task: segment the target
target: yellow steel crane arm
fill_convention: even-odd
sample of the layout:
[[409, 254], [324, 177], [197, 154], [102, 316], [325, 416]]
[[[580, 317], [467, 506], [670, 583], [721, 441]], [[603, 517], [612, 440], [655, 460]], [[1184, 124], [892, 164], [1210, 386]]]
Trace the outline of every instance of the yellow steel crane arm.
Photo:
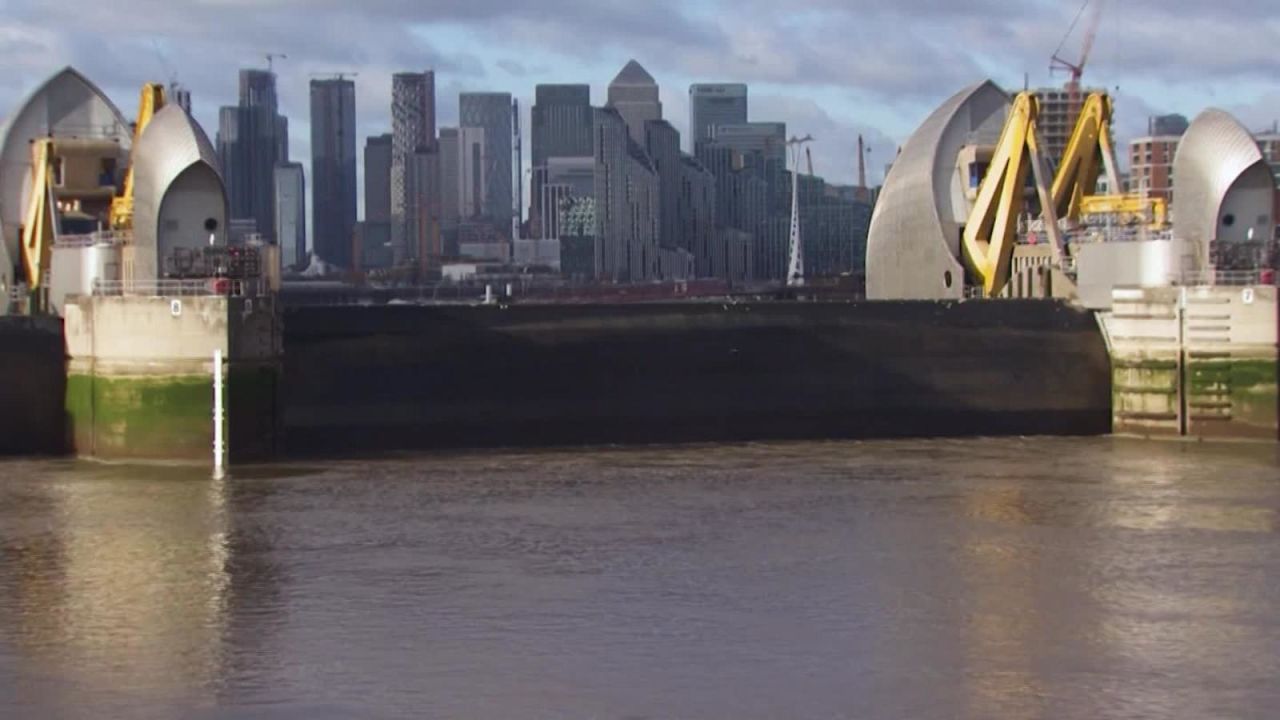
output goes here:
[[36, 290], [41, 286], [45, 270], [50, 266], [50, 260], [56, 232], [55, 224], [57, 220], [53, 183], [54, 143], [52, 139], [42, 138], [31, 142], [31, 169], [30, 200], [26, 210], [22, 232], [22, 254], [29, 289]]
[[[1074, 222], [1079, 219], [1084, 197], [1094, 194], [1104, 162], [1108, 171], [1109, 181], [1114, 183], [1114, 157], [1110, 136], [1113, 107], [1112, 99], [1104, 93], [1092, 93], [1087, 98], [1082, 107], [1075, 127], [1065, 150], [1053, 182], [1052, 192], [1053, 202], [1057, 216]], [[1113, 184], [1112, 192], [1117, 191]]]
[[[1076, 225], [1083, 216], [1099, 214], [1113, 215], [1125, 222], [1140, 222], [1154, 228], [1162, 228], [1167, 224], [1168, 214], [1167, 204], [1163, 198], [1145, 198], [1137, 194], [1124, 194], [1120, 192], [1110, 131], [1113, 113], [1113, 101], [1105, 93], [1093, 93], [1086, 99], [1054, 180], [1052, 191], [1054, 209], [1058, 217]], [[1107, 174], [1111, 195], [1096, 195], [1096, 188], [1099, 177], [1104, 170]]]
[[[138, 112], [134, 132], [132, 148], [136, 148], [143, 133], [156, 113], [166, 105], [166, 92], [164, 86], [158, 83], [148, 83], [143, 85], [140, 95]], [[134, 202], [134, 171], [131, 163], [125, 175], [123, 192], [112, 200], [110, 211], [110, 223], [112, 228], [118, 230], [132, 229]]]
[[1002, 291], [1009, 280], [1011, 263], [1017, 238], [1018, 220], [1024, 206], [1024, 194], [1028, 171], [1033, 173], [1055, 261], [1060, 261], [1060, 245], [1056, 229], [1056, 215], [1053, 210], [1037, 136], [1038, 100], [1030, 93], [1024, 92], [1017, 95], [1011, 107], [1002, 133], [964, 229], [963, 240], [963, 254], [970, 271], [981, 281], [986, 297], [994, 297]]

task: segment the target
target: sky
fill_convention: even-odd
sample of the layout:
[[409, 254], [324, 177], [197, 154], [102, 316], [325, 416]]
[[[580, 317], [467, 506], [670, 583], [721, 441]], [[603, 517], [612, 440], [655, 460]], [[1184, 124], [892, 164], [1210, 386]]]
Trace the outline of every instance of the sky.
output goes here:
[[[439, 126], [456, 125], [459, 91], [507, 90], [521, 101], [528, 153], [528, 110], [536, 83], [589, 82], [594, 104], [604, 104], [606, 85], [629, 59], [637, 59], [659, 82], [665, 117], [686, 136], [690, 82], [744, 82], [750, 85], [750, 120], [787, 122], [789, 134], [812, 134], [815, 172], [833, 182], [850, 183], [856, 176], [856, 139], [862, 133], [869, 147], [869, 181], [876, 185], [897, 148], [936, 106], [960, 89], [989, 77], [1007, 89], [1060, 83], [1066, 78], [1049, 74], [1050, 58], [1061, 43], [1067, 59], [1079, 57], [1086, 18], [1068, 34], [1084, 0], [398, 0], [0, 0], [0, 116], [9, 113], [25, 94], [62, 66], [71, 65], [88, 75], [131, 117], [142, 82], [176, 80], [192, 90], [194, 114], [213, 138], [219, 106], [236, 103], [238, 69], [266, 66], [265, 53], [288, 55], [275, 61], [283, 112], [290, 118], [291, 156], [309, 167], [308, 80], [317, 74], [356, 73], [358, 137], [388, 132], [392, 72], [435, 69]], [[1090, 0], [1105, 3], [1084, 80], [1111, 90], [1117, 102], [1116, 132], [1121, 142], [1145, 132], [1148, 115], [1176, 112], [1191, 116], [1210, 106], [1229, 110], [1254, 129], [1269, 127], [1280, 117], [1280, 8], [1278, 0]]]

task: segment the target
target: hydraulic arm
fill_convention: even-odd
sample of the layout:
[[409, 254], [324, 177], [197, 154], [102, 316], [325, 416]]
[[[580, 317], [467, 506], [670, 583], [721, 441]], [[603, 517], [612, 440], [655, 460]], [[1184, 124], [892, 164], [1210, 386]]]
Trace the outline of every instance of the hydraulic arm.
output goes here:
[[22, 232], [22, 255], [29, 289], [35, 290], [41, 286], [44, 274], [49, 266], [56, 230], [57, 217], [53, 186], [54, 140], [47, 138], [40, 138], [31, 143], [31, 181], [30, 186], [31, 198], [26, 210]]
[[1016, 96], [964, 230], [963, 241], [963, 255], [970, 270], [981, 282], [986, 296], [992, 297], [1000, 293], [1008, 282], [1017, 235], [1019, 218], [1024, 208], [1024, 194], [1028, 172], [1032, 173], [1045, 221], [1045, 228], [1053, 248], [1056, 261], [1061, 260], [1055, 213], [1053, 209], [1037, 136], [1038, 101], [1031, 93], [1023, 92]]

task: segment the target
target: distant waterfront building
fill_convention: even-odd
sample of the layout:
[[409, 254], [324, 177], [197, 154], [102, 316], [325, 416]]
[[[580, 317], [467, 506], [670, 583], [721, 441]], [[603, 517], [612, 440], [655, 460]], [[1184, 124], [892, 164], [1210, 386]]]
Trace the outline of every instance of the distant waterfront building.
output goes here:
[[421, 148], [412, 155], [409, 167], [409, 184], [416, 194], [411, 200], [416, 210], [410, 230], [411, 234], [412, 256], [418, 259], [420, 267], [430, 268], [439, 266], [442, 258], [441, 225], [440, 153], [438, 147]]
[[383, 134], [367, 137], [364, 152], [364, 182], [365, 214], [364, 218], [366, 222], [391, 223], [391, 201], [390, 184], [392, 157], [392, 134]]
[[747, 164], [751, 164], [751, 156], [757, 156], [765, 161], [774, 163], [781, 167], [785, 166], [787, 149], [786, 124], [779, 122], [753, 122], [733, 124], [718, 124], [711, 127], [711, 141], [718, 145], [729, 148], [743, 156]]
[[1044, 142], [1044, 156], [1054, 171], [1058, 167], [1075, 126], [1084, 99], [1094, 93], [1106, 93], [1104, 88], [1081, 88], [1077, 97], [1065, 87], [1044, 87], [1032, 91], [1039, 101], [1040, 111], [1037, 123], [1038, 129]]
[[[531, 166], [533, 171], [530, 193], [531, 219], [541, 223], [544, 211], [541, 201], [541, 189], [546, 180], [546, 166], [549, 158], [575, 157], [590, 158], [592, 154], [592, 108], [590, 104], [590, 86], [583, 84], [544, 84], [536, 86], [534, 103], [531, 110]], [[555, 217], [547, 219], [554, 224]]]
[[534, 216], [546, 219], [537, 223], [537, 237], [556, 238], [561, 234], [560, 219], [562, 206], [574, 199], [594, 198], [594, 176], [595, 168], [594, 159], [590, 156], [585, 157], [551, 157], [541, 170], [535, 170], [544, 188], [541, 205], [534, 209]]
[[413, 154], [423, 149], [434, 149], [436, 142], [435, 130], [436, 116], [434, 71], [419, 73], [408, 72], [392, 75], [392, 156], [390, 189], [391, 203], [391, 239], [395, 261], [399, 263], [415, 257], [414, 229], [419, 223], [420, 208], [414, 205], [413, 198], [421, 196], [412, 185], [411, 168]]
[[450, 236], [455, 232], [460, 219], [460, 209], [459, 188], [460, 180], [459, 149], [459, 129], [442, 127], [439, 131], [438, 145], [440, 154], [441, 219], [443, 248], [446, 255], [455, 255], [456, 240]]
[[280, 249], [281, 270], [306, 264], [308, 257], [306, 241], [305, 186], [304, 168], [300, 163], [292, 162], [277, 165], [274, 171], [274, 201], [275, 215], [274, 234]]
[[510, 239], [512, 221], [515, 209], [514, 201], [513, 152], [514, 115], [512, 99], [510, 93], [492, 92], [467, 92], [460, 95], [460, 128], [474, 128], [483, 130], [483, 143], [485, 164], [483, 170], [484, 200], [482, 218], [492, 225], [498, 237]]
[[1182, 136], [1189, 127], [1189, 120], [1182, 114], [1167, 114], [1149, 118], [1148, 136]]
[[1130, 169], [1124, 190], [1149, 197], [1172, 201], [1173, 193], [1172, 167], [1179, 143], [1189, 124], [1186, 117], [1178, 114], [1161, 115], [1148, 118], [1148, 135], [1129, 141], [1129, 161]]
[[615, 109], [626, 125], [633, 141], [643, 148], [645, 144], [645, 123], [663, 118], [658, 86], [655, 80], [634, 58], [628, 62], [609, 85], [608, 90], [607, 107]]
[[1129, 176], [1129, 191], [1147, 197], [1163, 199], [1167, 202], [1172, 201], [1174, 188], [1172, 170], [1175, 155], [1182, 135], [1161, 135], [1136, 138], [1130, 141], [1129, 148], [1130, 171]]
[[352, 268], [352, 236], [357, 214], [357, 171], [355, 86], [353, 81], [341, 78], [312, 80], [310, 84], [311, 119], [312, 191], [312, 234], [315, 253], [325, 261], [340, 268]]
[[359, 246], [361, 250], [359, 259], [361, 268], [379, 268], [389, 266], [392, 260], [390, 237], [391, 229], [391, 200], [390, 193], [392, 150], [392, 134], [368, 136], [365, 143], [364, 154], [364, 220], [358, 224]]
[[456, 194], [458, 199], [457, 214], [463, 220], [474, 222], [483, 218], [486, 210], [486, 177], [490, 164], [487, 157], [486, 133], [483, 128], [463, 127], [456, 130], [456, 140], [458, 159]]
[[748, 123], [748, 87], [744, 84], [720, 84], [695, 84], [690, 86], [689, 93], [690, 120], [689, 125], [689, 152], [696, 152], [697, 143], [711, 139], [712, 127], [718, 125], [735, 125]]
[[689, 244], [681, 235], [678, 207], [682, 168], [679, 132], [665, 120], [646, 122], [646, 150], [658, 177], [659, 187], [659, 223], [658, 244], [663, 247], [689, 249]]
[[252, 221], [255, 232], [270, 240], [274, 233], [274, 169], [277, 164], [289, 162], [287, 119], [279, 115], [276, 91], [276, 76], [270, 71], [248, 69], [239, 71], [239, 105], [220, 108], [219, 127], [216, 137], [217, 154], [227, 190], [230, 218]]
[[169, 84], [167, 96], [170, 103], [175, 104], [182, 108], [189, 116], [192, 112], [191, 95], [190, 90], [174, 82]]
[[677, 214], [680, 225], [680, 234], [694, 258], [696, 277], [714, 277], [711, 253], [715, 237], [715, 221], [716, 203], [715, 199], [716, 179], [696, 158], [682, 154], [680, 185], [677, 201]]
[[597, 236], [602, 253], [598, 279], [614, 282], [646, 282], [657, 274], [657, 239], [659, 219], [659, 191], [657, 174], [642, 147], [631, 139], [629, 128], [619, 112], [611, 107], [595, 111], [594, 150], [595, 166], [594, 181]]

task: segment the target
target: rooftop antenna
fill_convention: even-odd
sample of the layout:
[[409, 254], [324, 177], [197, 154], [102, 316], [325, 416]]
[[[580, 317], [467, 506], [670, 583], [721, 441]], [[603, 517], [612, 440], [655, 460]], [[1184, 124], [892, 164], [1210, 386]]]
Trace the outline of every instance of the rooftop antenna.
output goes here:
[[792, 197], [790, 239], [790, 254], [789, 267], [786, 282], [787, 287], [802, 287], [804, 283], [804, 271], [803, 252], [798, 207], [798, 180], [800, 169], [800, 149], [814, 140], [810, 134], [802, 138], [793, 137], [785, 143], [790, 148], [793, 162], [792, 181]]

